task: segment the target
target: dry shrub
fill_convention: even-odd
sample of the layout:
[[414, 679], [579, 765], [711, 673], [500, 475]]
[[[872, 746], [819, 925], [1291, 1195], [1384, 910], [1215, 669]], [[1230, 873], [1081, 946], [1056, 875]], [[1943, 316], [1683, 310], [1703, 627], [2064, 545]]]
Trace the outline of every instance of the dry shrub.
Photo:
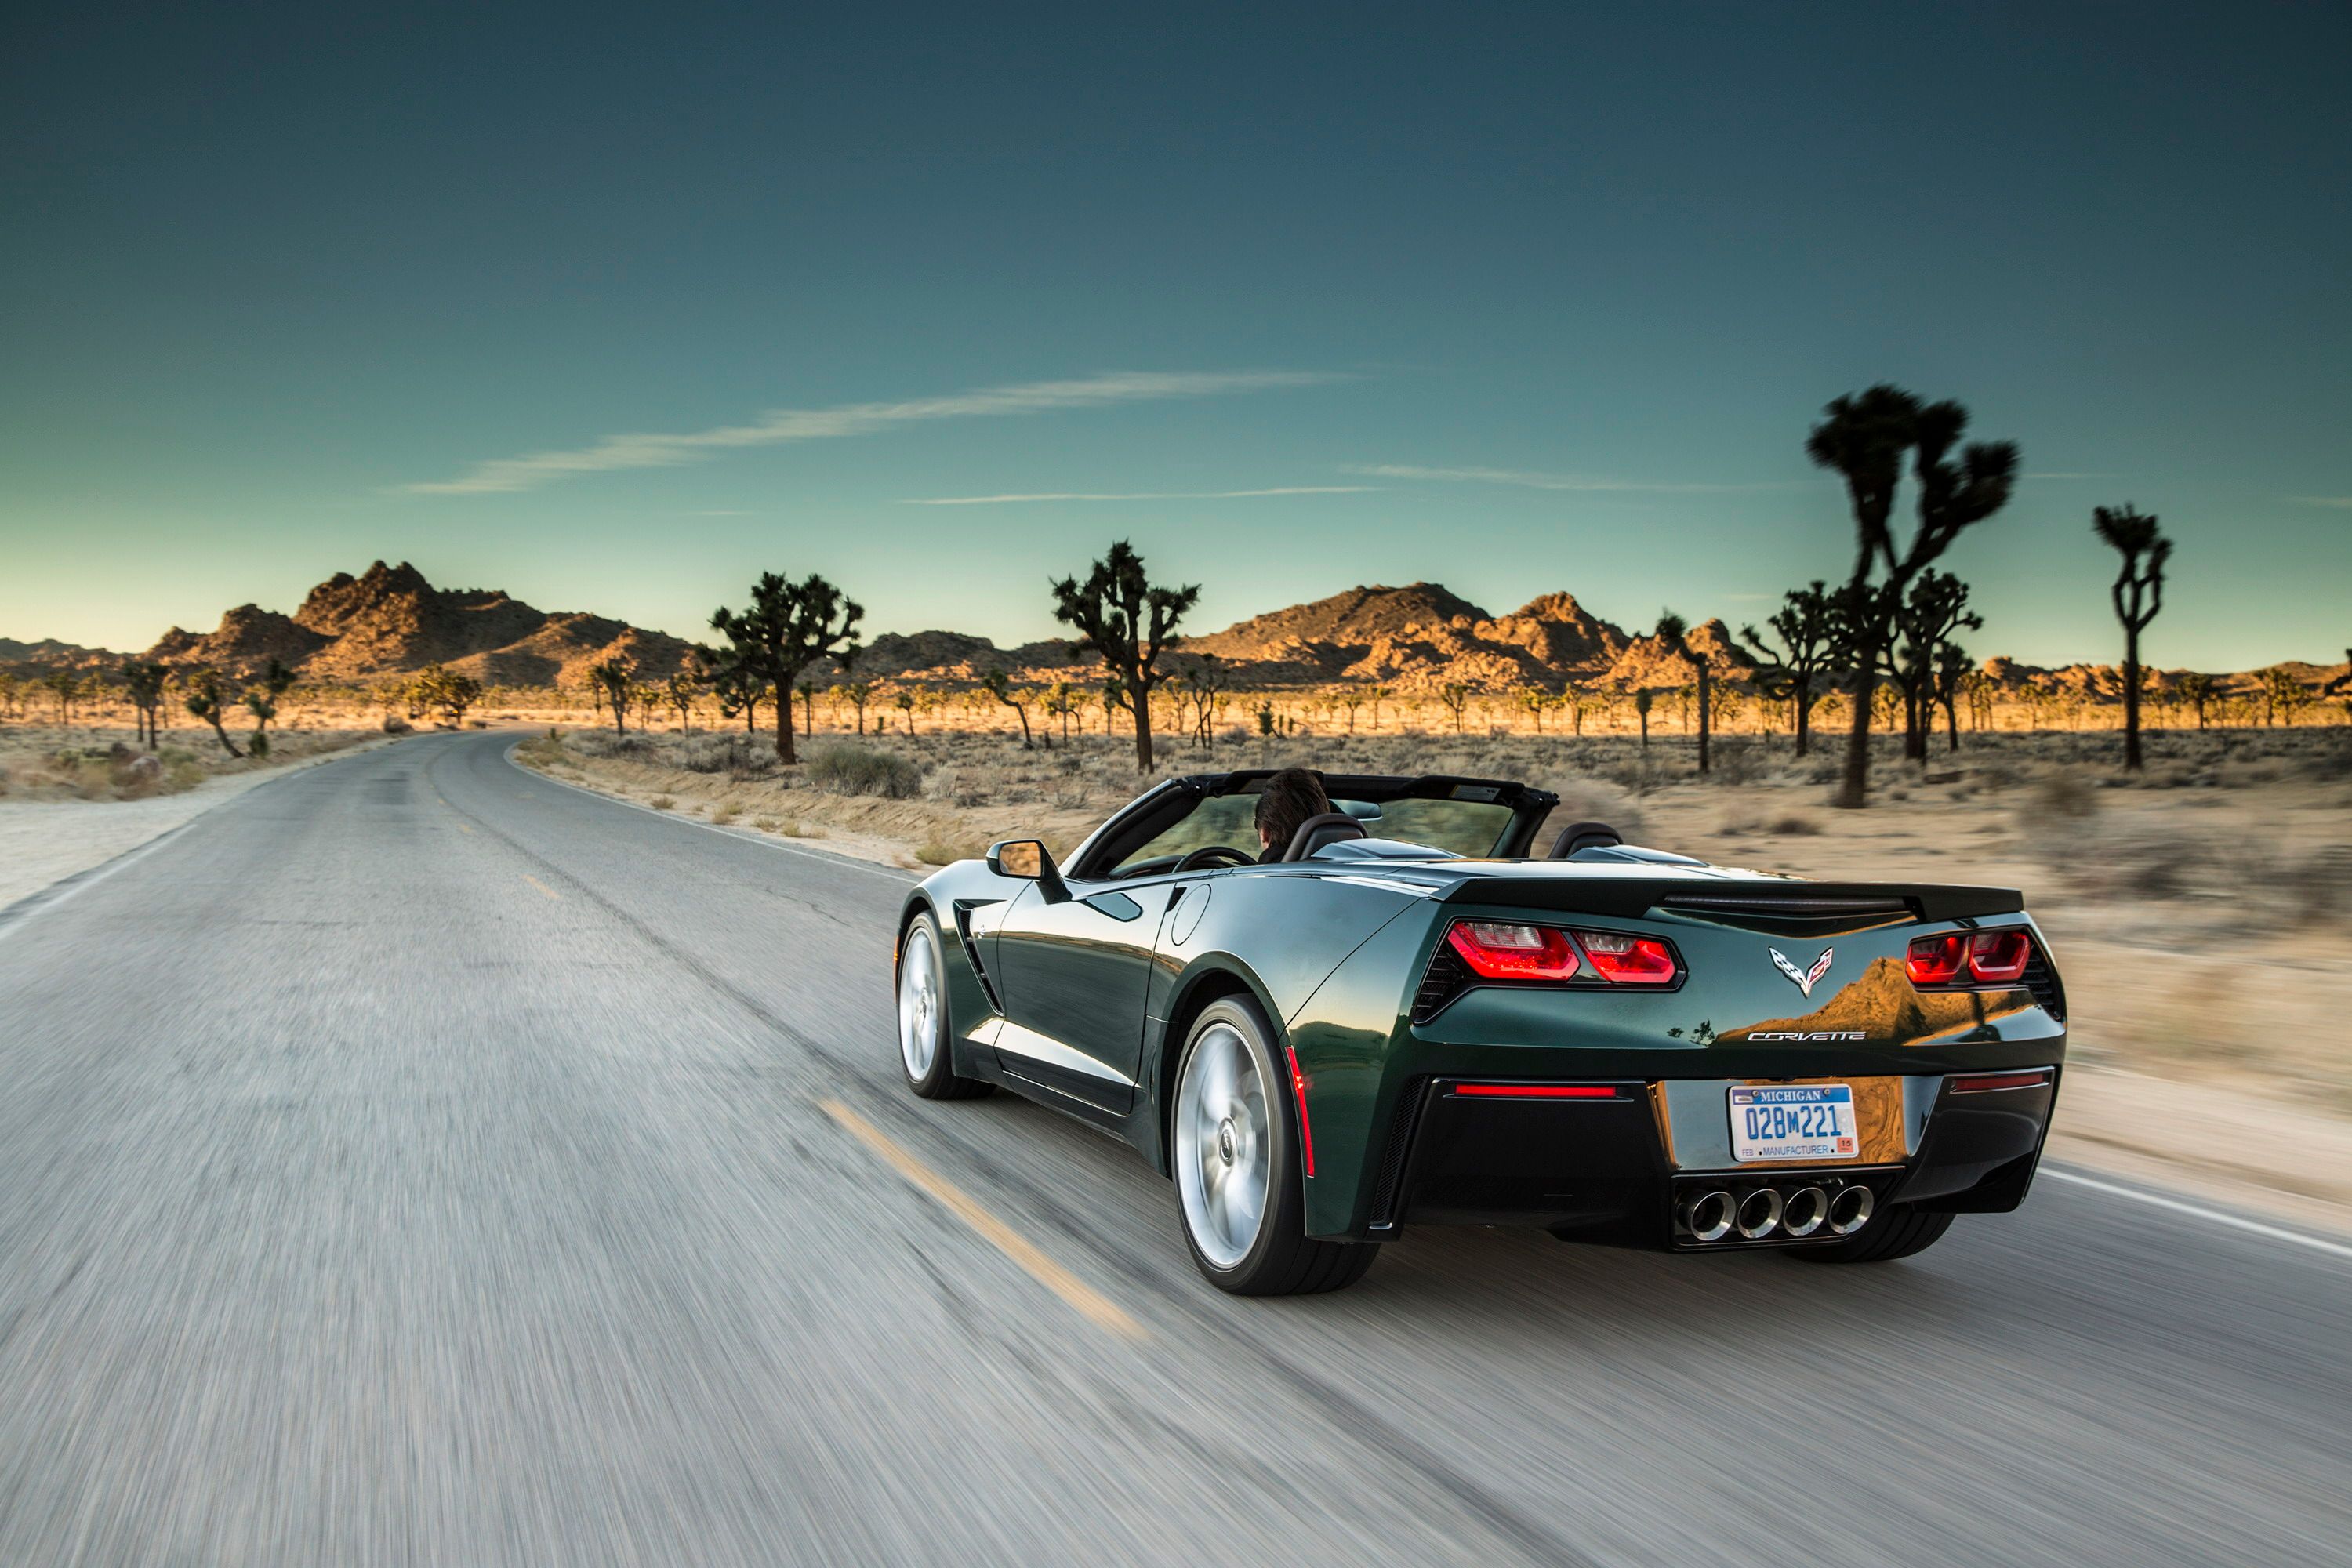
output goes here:
[[921, 862], [930, 865], [947, 865], [961, 860], [976, 858], [984, 853], [985, 846], [975, 840], [953, 838], [934, 831], [917, 849], [915, 854]]
[[715, 825], [725, 826], [733, 823], [740, 812], [739, 807], [734, 802], [722, 802], [711, 808], [709, 815], [710, 821]]
[[667, 811], [673, 809], [676, 804], [675, 800], [670, 796], [665, 795], [653, 797], [648, 803], [651, 808], [656, 811]]
[[849, 744], [833, 744], [814, 749], [807, 761], [806, 773], [809, 784], [833, 794], [897, 799], [917, 798], [921, 793], [921, 774], [915, 763], [898, 754]]
[[2098, 805], [2098, 796], [2079, 775], [2071, 771], [2056, 771], [2045, 774], [2035, 783], [2032, 795], [2032, 810], [2037, 816], [2080, 821], [2095, 815]]
[[1774, 835], [1790, 837], [1820, 835], [1822, 831], [1822, 825], [1815, 819], [1797, 814], [1789, 814], [1777, 818], [1770, 823], [1767, 830]]

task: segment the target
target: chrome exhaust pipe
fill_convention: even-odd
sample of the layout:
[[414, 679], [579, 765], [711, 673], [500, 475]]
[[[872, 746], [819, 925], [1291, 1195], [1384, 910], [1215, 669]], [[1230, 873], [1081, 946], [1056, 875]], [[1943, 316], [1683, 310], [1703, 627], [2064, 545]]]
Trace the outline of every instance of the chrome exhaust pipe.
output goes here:
[[1697, 1242], [1713, 1242], [1728, 1234], [1735, 1222], [1735, 1206], [1728, 1193], [1717, 1189], [1689, 1200], [1684, 1206], [1681, 1217], [1685, 1228]]
[[1791, 1238], [1801, 1238], [1814, 1235], [1827, 1219], [1830, 1206], [1826, 1194], [1819, 1186], [1806, 1186], [1789, 1195], [1784, 1202], [1782, 1220], [1783, 1234]]
[[1844, 1188], [1831, 1201], [1828, 1213], [1828, 1223], [1832, 1233], [1840, 1236], [1849, 1236], [1861, 1229], [1871, 1218], [1874, 1206], [1874, 1195], [1868, 1186], [1856, 1185]]
[[1737, 1212], [1738, 1229], [1743, 1240], [1759, 1241], [1770, 1235], [1780, 1226], [1783, 1214], [1783, 1200], [1777, 1190], [1767, 1187], [1754, 1190], [1741, 1200]]

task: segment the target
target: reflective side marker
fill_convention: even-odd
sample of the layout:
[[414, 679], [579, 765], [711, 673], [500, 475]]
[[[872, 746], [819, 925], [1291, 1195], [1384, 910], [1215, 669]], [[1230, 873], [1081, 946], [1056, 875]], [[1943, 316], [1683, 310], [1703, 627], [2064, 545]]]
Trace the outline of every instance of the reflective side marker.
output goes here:
[[1306, 1083], [1293, 1047], [1286, 1042], [1286, 1053], [1297, 1109], [1302, 1139], [1302, 1149], [1304, 1174], [1310, 1179], [1315, 1175], [1315, 1166], [1312, 1136], [1305, 1093]]
[[1464, 1083], [1454, 1085], [1451, 1091], [1454, 1096], [1478, 1098], [1579, 1100], [1613, 1100], [1619, 1098], [1618, 1088], [1612, 1085], [1582, 1085]]
[[1953, 1078], [1948, 1084], [1953, 1093], [1971, 1093], [2043, 1087], [2052, 1080], [2049, 1069], [2032, 1069], [2023, 1071], [1975, 1075]]

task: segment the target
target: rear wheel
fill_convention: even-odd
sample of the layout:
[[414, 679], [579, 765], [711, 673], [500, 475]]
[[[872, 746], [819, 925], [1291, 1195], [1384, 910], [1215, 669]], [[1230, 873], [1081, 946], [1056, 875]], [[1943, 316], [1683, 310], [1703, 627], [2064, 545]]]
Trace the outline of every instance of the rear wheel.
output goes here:
[[910, 921], [900, 944], [897, 979], [898, 1031], [903, 1069], [909, 1087], [920, 1097], [936, 1100], [969, 1099], [989, 1094], [994, 1086], [955, 1073], [950, 1044], [943, 951], [933, 917], [924, 912]]
[[1893, 1205], [1874, 1219], [1853, 1237], [1840, 1241], [1786, 1249], [1785, 1257], [1818, 1263], [1873, 1263], [1897, 1260], [1925, 1250], [1941, 1237], [1950, 1226], [1955, 1216], [1948, 1213], [1922, 1212], [1906, 1205]]
[[1189, 1249], [1202, 1273], [1223, 1290], [1244, 1295], [1304, 1294], [1338, 1289], [1360, 1279], [1378, 1253], [1377, 1244], [1335, 1243], [1304, 1234], [1304, 1189], [1287, 1083], [1272, 1053], [1273, 1032], [1253, 1002], [1235, 996], [1213, 1003], [1193, 1025], [1178, 1067], [1171, 1150], [1182, 1224]]

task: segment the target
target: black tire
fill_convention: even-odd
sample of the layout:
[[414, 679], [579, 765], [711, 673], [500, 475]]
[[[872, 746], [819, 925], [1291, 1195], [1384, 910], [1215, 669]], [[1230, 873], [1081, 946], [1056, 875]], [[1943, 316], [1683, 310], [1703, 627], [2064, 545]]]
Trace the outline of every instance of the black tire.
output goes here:
[[1836, 1242], [1787, 1248], [1784, 1256], [1810, 1262], [1841, 1264], [1880, 1263], [1908, 1258], [1934, 1245], [1949, 1228], [1955, 1216], [1948, 1213], [1922, 1212], [1905, 1205], [1893, 1205], [1864, 1226], [1857, 1235]]
[[[979, 1098], [992, 1093], [994, 1085], [960, 1075], [954, 1070], [945, 953], [935, 921], [929, 913], [920, 913], [909, 923], [901, 941], [894, 976], [902, 1073], [909, 1088], [920, 1098], [946, 1100]], [[909, 996], [909, 981], [927, 973], [929, 980], [929, 1006], [918, 1010]]]
[[[1254, 1001], [1238, 995], [1212, 1003], [1193, 1023], [1168, 1089], [1176, 1105], [1171, 1120], [1171, 1158], [1176, 1179], [1180, 1226], [1196, 1267], [1216, 1288], [1236, 1295], [1272, 1296], [1318, 1293], [1343, 1289], [1363, 1277], [1380, 1250], [1377, 1243], [1339, 1243], [1310, 1237], [1304, 1232], [1304, 1185], [1289, 1077], [1274, 1056], [1275, 1033]], [[1217, 1159], [1213, 1152], [1186, 1155], [1178, 1138], [1177, 1120], [1188, 1111], [1184, 1089], [1206, 1041], [1225, 1051], [1235, 1038], [1248, 1058], [1261, 1090], [1264, 1115], [1256, 1120], [1266, 1147], [1255, 1152], [1264, 1161], [1267, 1184], [1254, 1239], [1238, 1257], [1221, 1262], [1222, 1247], [1205, 1247], [1195, 1232], [1192, 1207], [1201, 1184], [1189, 1182], [1180, 1162], [1189, 1158]]]

